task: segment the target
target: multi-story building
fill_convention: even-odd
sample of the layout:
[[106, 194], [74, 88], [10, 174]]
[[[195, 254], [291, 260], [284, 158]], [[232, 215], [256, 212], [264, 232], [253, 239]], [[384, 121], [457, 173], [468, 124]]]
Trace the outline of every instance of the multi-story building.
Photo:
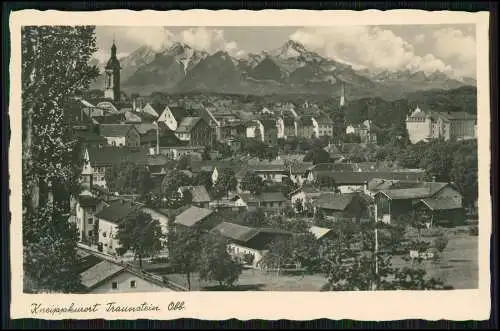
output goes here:
[[205, 120], [201, 117], [186, 117], [182, 119], [174, 133], [178, 139], [185, 142], [192, 146], [212, 146], [215, 138], [215, 134], [213, 128], [207, 124]]
[[315, 119], [314, 117], [308, 116], [303, 116], [299, 119], [298, 124], [298, 135], [299, 137], [310, 138], [317, 138], [319, 135], [319, 127], [318, 123]]
[[84, 163], [81, 176], [81, 182], [85, 187], [90, 188], [95, 185], [107, 188], [106, 180], [105, 178], [106, 170], [114, 165], [128, 162], [133, 164], [146, 166], [148, 163], [148, 153], [147, 149], [122, 147], [123, 148], [113, 147], [107, 147], [97, 148], [89, 147], [84, 150]]
[[443, 138], [444, 140], [455, 139], [462, 139], [475, 138], [475, 134], [476, 117], [465, 112], [425, 112], [418, 107], [406, 118], [406, 127], [408, 131], [410, 142], [415, 143], [422, 141], [427, 141], [430, 139], [434, 139]]

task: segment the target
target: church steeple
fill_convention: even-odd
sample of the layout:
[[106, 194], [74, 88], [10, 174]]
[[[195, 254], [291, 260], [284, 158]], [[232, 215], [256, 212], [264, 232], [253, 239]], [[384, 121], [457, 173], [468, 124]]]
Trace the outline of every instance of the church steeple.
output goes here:
[[111, 47], [111, 54], [109, 59], [105, 68], [105, 98], [111, 99], [115, 101], [120, 101], [120, 71], [121, 69], [119, 61], [117, 57], [117, 48], [113, 37], [113, 43]]

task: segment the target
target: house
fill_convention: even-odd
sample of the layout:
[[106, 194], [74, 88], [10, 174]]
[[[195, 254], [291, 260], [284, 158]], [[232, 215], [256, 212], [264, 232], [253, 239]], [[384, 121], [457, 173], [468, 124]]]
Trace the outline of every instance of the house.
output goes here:
[[89, 147], [84, 150], [84, 156], [83, 154], [84, 163], [80, 180], [84, 186], [89, 188], [95, 185], [101, 186], [107, 188], [105, 176], [106, 170], [113, 166], [125, 163], [129, 163], [146, 166], [148, 163], [148, 154], [147, 149], [126, 147], [107, 147], [97, 148]]
[[[395, 219], [413, 210], [414, 206], [418, 203], [422, 202], [431, 212], [440, 210], [440, 208], [446, 208], [442, 210], [450, 210], [459, 209], [458, 206], [462, 207], [462, 196], [453, 184], [441, 182], [422, 182], [419, 186], [409, 188], [383, 189], [378, 191], [374, 195], [377, 219], [390, 224]], [[439, 207], [442, 205], [446, 207]], [[426, 202], [420, 200], [425, 200]]]
[[222, 197], [221, 199], [217, 200], [210, 201], [209, 206], [212, 209], [218, 210], [223, 209], [230, 209], [233, 211], [243, 211], [248, 209], [247, 203], [240, 197], [241, 196], [237, 194], [229, 197]]
[[142, 112], [148, 114], [155, 120], [160, 116], [156, 110], [153, 107], [150, 103], [147, 103], [147, 104], [139, 110]]
[[276, 210], [280, 210], [290, 205], [290, 201], [284, 196], [282, 192], [264, 192], [259, 194], [243, 193], [239, 194], [239, 196], [244, 202], [247, 206], [247, 210], [254, 210], [260, 207], [263, 208]]
[[313, 167], [313, 163], [311, 162], [292, 162], [285, 164], [285, 172], [292, 181], [297, 184], [301, 186], [307, 179], [308, 174], [311, 167]]
[[210, 231], [229, 239], [228, 250], [231, 255], [242, 262], [255, 268], [262, 268], [261, 262], [267, 251], [267, 246], [278, 237], [283, 236], [291, 236], [292, 234], [288, 232], [275, 229], [263, 228], [255, 228], [227, 222], [222, 222]]
[[177, 129], [178, 123], [173, 113], [168, 106], [164, 105], [155, 105], [156, 109], [162, 109], [161, 114], [158, 118], [158, 122], [164, 123], [169, 130], [173, 132]]
[[108, 145], [120, 147], [124, 146], [131, 147], [140, 147], [140, 135], [136, 128], [132, 125], [128, 124], [101, 124], [99, 127], [99, 134], [107, 139]]
[[144, 273], [136, 271], [123, 265], [112, 262], [108, 260], [99, 260], [99, 262], [94, 264], [89, 268], [80, 273], [80, 281], [84, 288], [84, 293], [120, 293], [143, 292], [150, 292], [173, 291], [164, 284], [161, 279], [155, 278]]
[[342, 193], [359, 192], [365, 192], [368, 190], [367, 186], [369, 181], [375, 178], [381, 178], [389, 180], [391, 179], [396, 180], [407, 180], [418, 181], [423, 179], [425, 172], [422, 170], [409, 170], [387, 171], [371, 171], [367, 172], [353, 171], [341, 171], [319, 170], [314, 170], [309, 172], [307, 180], [312, 183], [317, 182], [317, 183], [326, 182], [333, 183], [338, 190]]
[[261, 124], [262, 123], [264, 131], [263, 132], [264, 139], [263, 141], [267, 144], [272, 145], [276, 145], [277, 143], [278, 135], [278, 131], [277, 122], [275, 118], [270, 118], [272, 117], [265, 116], [260, 119]]
[[318, 198], [321, 194], [321, 192], [317, 189], [313, 187], [303, 187], [298, 189], [291, 193], [289, 197], [291, 201], [292, 206], [296, 206], [297, 201], [301, 201], [303, 208], [307, 209], [308, 206], [311, 205], [314, 200]]
[[284, 136], [285, 138], [290, 137], [296, 137], [298, 134], [298, 124], [295, 117], [293, 116], [287, 115], [283, 115], [282, 118], [283, 124]]
[[211, 200], [210, 196], [208, 192], [205, 187], [206, 186], [183, 186], [179, 187], [178, 191], [182, 196], [187, 190], [191, 195], [191, 204], [197, 207], [204, 208], [208, 208]]
[[315, 119], [314, 117], [305, 115], [305, 116], [300, 117], [297, 124], [298, 128], [297, 133], [298, 136], [310, 139], [311, 138], [315, 138], [319, 137], [319, 127], [318, 123]]
[[376, 143], [377, 141], [377, 136], [371, 121], [370, 120], [366, 120], [359, 124], [352, 124], [347, 126], [346, 129], [346, 134], [352, 134], [359, 137], [361, 141], [361, 143]]
[[333, 136], [333, 121], [327, 116], [323, 114], [321, 114], [321, 115], [315, 118], [318, 126], [318, 135], [319, 137], [326, 136], [330, 137]]
[[176, 160], [180, 159], [184, 156], [189, 156], [195, 154], [201, 154], [205, 151], [205, 146], [201, 145], [202, 146], [176, 146], [164, 147], [160, 147], [160, 154], [164, 155], [171, 159]]
[[98, 223], [94, 215], [99, 212], [108, 205], [105, 201], [99, 198], [88, 191], [84, 191], [77, 197], [74, 210], [75, 216], [74, 220], [78, 231], [79, 241], [88, 244], [95, 244], [96, 232]]
[[284, 162], [278, 161], [263, 161], [259, 162], [248, 162], [248, 170], [254, 173], [263, 179], [263, 180], [278, 183], [282, 182], [283, 178], [286, 177]]
[[340, 150], [336, 145], [332, 144], [329, 143], [328, 146], [327, 146], [323, 148], [325, 151], [329, 153], [330, 159], [332, 161], [340, 160], [343, 156]]
[[465, 112], [445, 112], [423, 111], [417, 105], [416, 109], [406, 118], [406, 126], [410, 141], [414, 144], [420, 141], [427, 141], [431, 139], [443, 138], [444, 140], [455, 139], [466, 139], [475, 138], [475, 126], [477, 121], [475, 116]]
[[237, 174], [242, 171], [245, 165], [242, 161], [236, 160], [208, 160], [204, 161], [192, 162], [189, 166], [189, 170], [196, 174], [201, 173], [208, 173], [211, 177], [214, 185], [217, 181], [221, 172], [222, 172], [226, 169], [231, 169]]
[[159, 124], [151, 123], [141, 123], [139, 124], [135, 124], [134, 126], [138, 133], [139, 133], [140, 141], [141, 146], [151, 147], [155, 147], [160, 144], [160, 137], [163, 136], [165, 128], [166, 128], [163, 123]]
[[436, 224], [441, 225], [462, 225], [465, 219], [465, 211], [461, 203], [456, 199], [445, 197], [438, 197], [436, 198], [425, 198], [416, 202], [413, 209], [417, 211], [419, 216], [426, 220], [429, 228]]
[[264, 126], [261, 121], [257, 120], [250, 120], [246, 125], [246, 137], [248, 138], [252, 138], [260, 140], [264, 142], [265, 140], [264, 132], [265, 132]]
[[200, 117], [185, 117], [179, 124], [175, 132], [178, 139], [189, 142], [189, 146], [212, 146], [215, 138], [214, 132], [212, 128]]
[[164, 237], [160, 239], [163, 243], [165, 246], [166, 242], [166, 235], [168, 234], [169, 228], [168, 229], [169, 216], [168, 214], [165, 210], [161, 209], [151, 208], [144, 206], [146, 205], [139, 204], [140, 211], [150, 215], [153, 220], [158, 220], [159, 223]]
[[81, 142], [84, 147], [103, 147], [108, 145], [108, 140], [104, 137], [100, 136], [97, 132], [98, 132], [98, 128], [97, 130], [75, 130], [73, 131], [73, 135]]
[[320, 211], [326, 216], [337, 220], [348, 219], [359, 220], [369, 216], [369, 207], [365, 200], [356, 192], [354, 193], [339, 194], [337, 193], [325, 193], [316, 198], [313, 202], [316, 212]]
[[183, 227], [192, 228], [208, 231], [217, 225], [221, 221], [214, 217], [214, 212], [211, 210], [206, 208], [202, 208], [194, 206], [190, 206], [190, 207], [175, 217], [175, 225]]
[[220, 125], [220, 138], [218, 138], [222, 141], [229, 141], [232, 139], [237, 138], [241, 138], [246, 136], [246, 128], [244, 123], [240, 120], [233, 120], [235, 121], [227, 122], [222, 122]]
[[98, 250], [110, 254], [116, 254], [116, 249], [120, 247], [120, 244], [117, 236], [119, 224], [125, 220], [130, 215], [140, 210], [141, 206], [133, 202], [120, 199], [112, 202], [98, 213], [94, 215], [98, 222], [98, 231], [97, 242]]

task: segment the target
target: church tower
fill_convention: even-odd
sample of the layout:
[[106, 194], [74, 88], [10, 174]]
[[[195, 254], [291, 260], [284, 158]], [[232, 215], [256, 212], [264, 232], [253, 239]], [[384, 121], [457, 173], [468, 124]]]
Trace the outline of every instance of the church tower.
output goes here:
[[111, 55], [109, 59], [105, 68], [105, 87], [104, 94], [105, 98], [109, 98], [115, 101], [120, 101], [120, 73], [121, 67], [116, 55], [117, 48], [115, 44], [114, 39], [111, 49]]
[[345, 105], [345, 85], [343, 81], [341, 81], [340, 90], [340, 107], [346, 106]]

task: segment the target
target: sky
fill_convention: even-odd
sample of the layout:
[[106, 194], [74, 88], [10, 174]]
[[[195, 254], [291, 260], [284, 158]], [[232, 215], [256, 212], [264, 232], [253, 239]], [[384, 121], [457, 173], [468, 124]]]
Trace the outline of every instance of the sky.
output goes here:
[[141, 46], [147, 45], [155, 49], [160, 49], [176, 41], [185, 43], [196, 49], [204, 50], [212, 53], [218, 50], [223, 50], [236, 57], [242, 57], [249, 53], [256, 53], [281, 47], [288, 40], [294, 40], [301, 43], [308, 49], [321, 55], [351, 64], [356, 69], [367, 68], [373, 70], [422, 70], [429, 73], [437, 70], [459, 77], [476, 77], [476, 42], [474, 25], [400, 25], [308, 27], [170, 27], [153, 26], [149, 27], [101, 26], [96, 27], [96, 35], [98, 50], [94, 56], [104, 62], [109, 56], [109, 48], [115, 38], [119, 57], [126, 56]]

